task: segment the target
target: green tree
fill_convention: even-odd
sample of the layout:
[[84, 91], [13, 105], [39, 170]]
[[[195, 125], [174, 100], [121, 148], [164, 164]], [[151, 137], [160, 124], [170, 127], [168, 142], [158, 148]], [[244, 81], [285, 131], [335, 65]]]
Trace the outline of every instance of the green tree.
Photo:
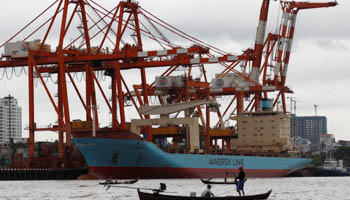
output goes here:
[[344, 165], [350, 167], [350, 147], [344, 146], [340, 146], [342, 147], [337, 148], [334, 153], [334, 158], [337, 160], [342, 160], [344, 161]]
[[315, 166], [321, 166], [323, 163], [325, 159], [325, 156], [321, 154], [317, 155], [313, 155], [312, 158], [312, 162], [311, 164]]

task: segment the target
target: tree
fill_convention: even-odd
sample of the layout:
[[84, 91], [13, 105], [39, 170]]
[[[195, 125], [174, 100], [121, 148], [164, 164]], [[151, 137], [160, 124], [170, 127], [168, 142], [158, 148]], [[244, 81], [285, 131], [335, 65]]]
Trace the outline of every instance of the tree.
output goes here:
[[334, 158], [337, 160], [343, 160], [345, 166], [350, 166], [350, 147], [346, 146], [342, 146], [338, 148], [337, 148], [334, 153]]
[[313, 155], [312, 158], [312, 162], [311, 164], [315, 166], [320, 166], [324, 163], [325, 157], [324, 155], [320, 154], [318, 155]]

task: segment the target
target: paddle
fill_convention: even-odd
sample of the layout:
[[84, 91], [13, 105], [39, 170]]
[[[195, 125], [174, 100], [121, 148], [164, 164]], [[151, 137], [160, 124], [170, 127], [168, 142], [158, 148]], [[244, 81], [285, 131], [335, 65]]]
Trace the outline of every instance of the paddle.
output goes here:
[[136, 187], [124, 186], [110, 185], [104, 185], [106, 188], [107, 186], [106, 191], [110, 189], [112, 187], [124, 188], [135, 189], [152, 190], [153, 192], [154, 190], [158, 190], [160, 189], [145, 188]]
[[[164, 192], [166, 189], [166, 184], [164, 183], [160, 183], [160, 188], [158, 189], [149, 188], [135, 187], [125, 186], [109, 185], [104, 185], [106, 188], [107, 186], [106, 191], [110, 189], [110, 187], [115, 187], [124, 188], [135, 189], [150, 190], [158, 193], [160, 192]], [[170, 193], [172, 192], [168, 192], [166, 193]]]

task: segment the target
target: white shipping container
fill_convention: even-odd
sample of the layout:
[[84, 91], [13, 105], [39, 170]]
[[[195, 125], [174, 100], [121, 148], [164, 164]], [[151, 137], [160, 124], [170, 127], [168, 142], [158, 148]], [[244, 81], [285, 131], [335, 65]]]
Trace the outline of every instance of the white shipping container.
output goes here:
[[[20, 41], [8, 43], [7, 42], [4, 46], [4, 55], [6, 56], [10, 56], [15, 58], [26, 57], [28, 56], [28, 49], [37, 50], [39, 49], [41, 44], [40, 40], [35, 40], [33, 41], [25, 41], [27, 42]], [[51, 51], [51, 46], [46, 44], [43, 47], [44, 51]]]
[[172, 76], [157, 76], [155, 79], [155, 87], [158, 88], [170, 88], [174, 87], [174, 79], [176, 79]]
[[210, 86], [211, 84], [211, 88], [227, 88], [231, 87], [231, 85], [233, 81], [233, 79], [226, 77], [222, 77], [224, 78], [215, 78], [212, 80]]
[[186, 77], [182, 76], [178, 76], [174, 77], [174, 87], [181, 88], [185, 87], [185, 83]]

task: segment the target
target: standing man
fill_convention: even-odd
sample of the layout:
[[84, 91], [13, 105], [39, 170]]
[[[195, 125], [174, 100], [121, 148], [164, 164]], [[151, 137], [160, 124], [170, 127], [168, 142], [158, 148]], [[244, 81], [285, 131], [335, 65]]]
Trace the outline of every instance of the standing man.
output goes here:
[[[243, 170], [243, 166], [239, 166], [239, 173], [237, 177], [235, 177], [236, 185], [237, 192], [239, 193], [239, 196], [242, 196], [243, 193], [243, 196], [245, 196], [244, 189], [245, 176], [245, 172]], [[242, 195], [241, 193], [242, 190]]]

